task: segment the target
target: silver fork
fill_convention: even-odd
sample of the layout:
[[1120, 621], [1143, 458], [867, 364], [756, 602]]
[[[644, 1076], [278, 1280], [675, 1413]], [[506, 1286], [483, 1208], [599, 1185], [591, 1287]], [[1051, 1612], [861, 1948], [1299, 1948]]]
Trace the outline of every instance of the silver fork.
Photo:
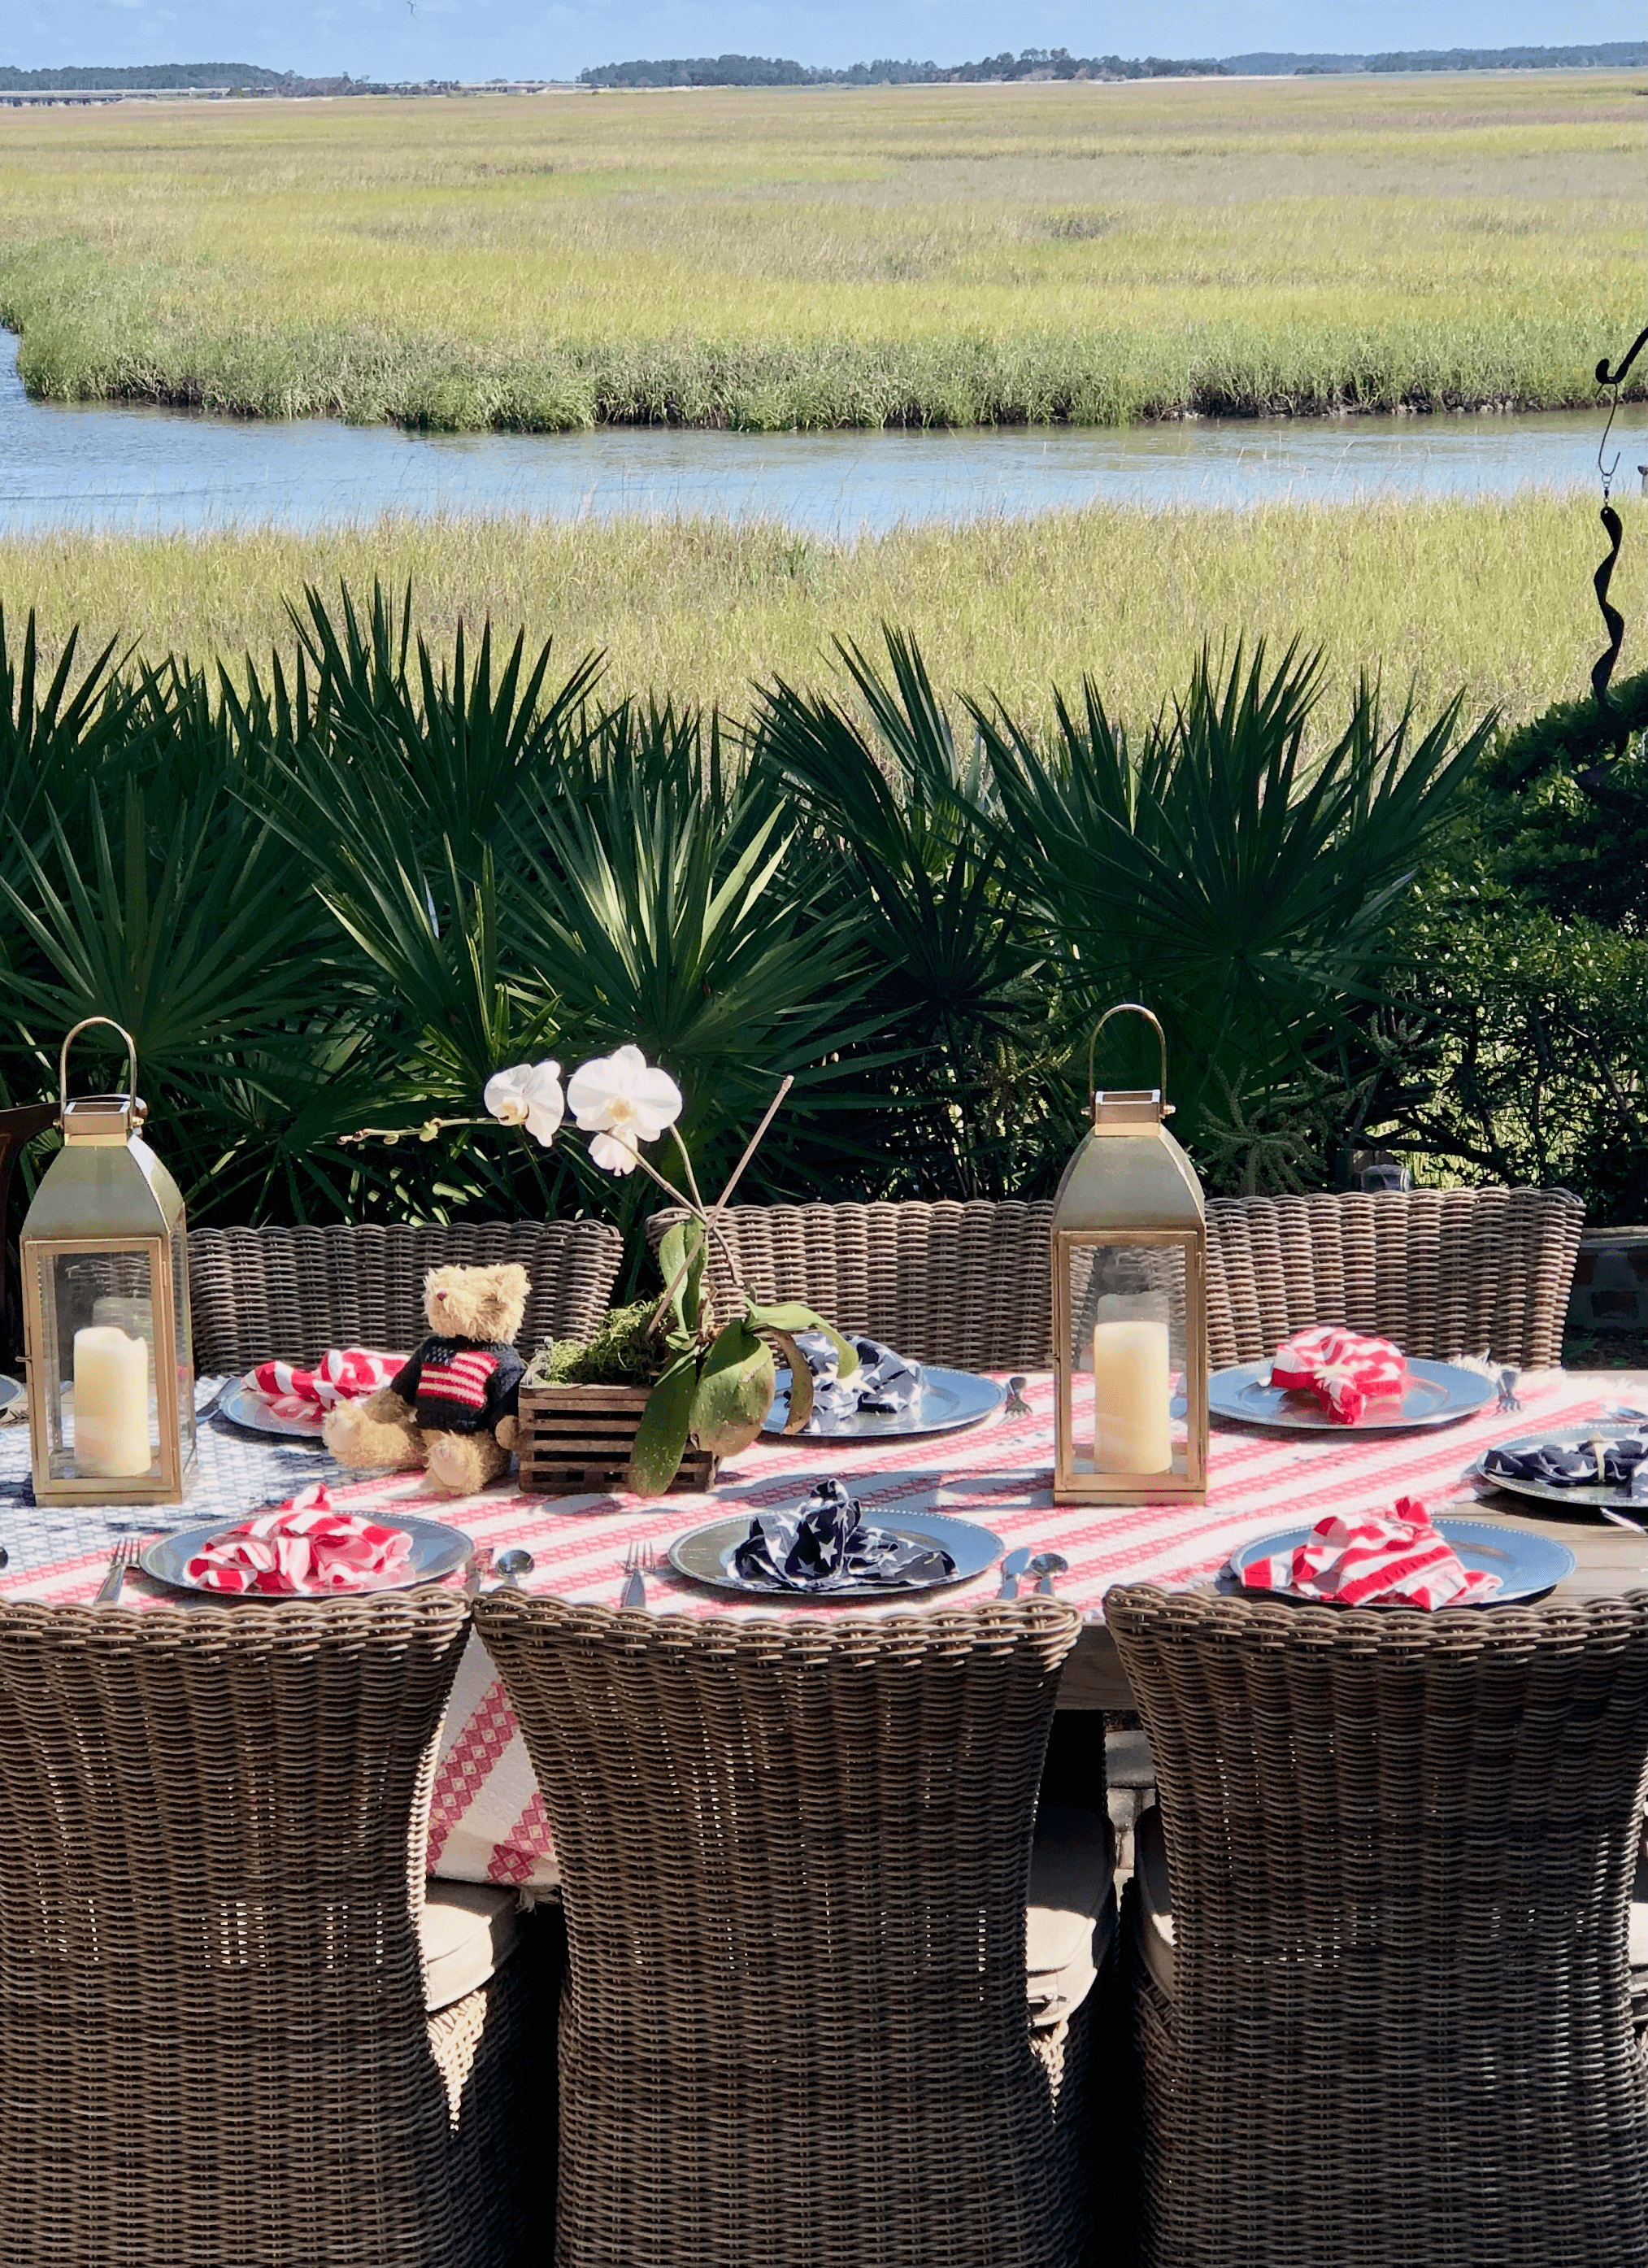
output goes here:
[[141, 1546], [138, 1539], [128, 1537], [118, 1541], [111, 1553], [107, 1572], [95, 1595], [94, 1603], [115, 1604], [120, 1601], [124, 1577], [128, 1568], [136, 1562]]
[[1515, 1391], [1520, 1373], [1513, 1367], [1507, 1366], [1501, 1369], [1498, 1374], [1496, 1414], [1516, 1414], [1520, 1412], [1523, 1406]]
[[627, 1549], [623, 1564], [626, 1578], [620, 1602], [621, 1609], [644, 1609], [645, 1605], [645, 1575], [656, 1572], [659, 1564], [656, 1551], [651, 1544], [632, 1545]]

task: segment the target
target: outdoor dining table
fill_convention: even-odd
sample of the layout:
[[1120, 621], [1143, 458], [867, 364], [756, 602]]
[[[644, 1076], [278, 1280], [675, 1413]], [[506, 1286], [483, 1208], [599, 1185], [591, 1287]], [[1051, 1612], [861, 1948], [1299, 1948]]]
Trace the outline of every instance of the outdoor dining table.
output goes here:
[[[317, 1445], [254, 1439], [209, 1416], [201, 1427], [201, 1477], [188, 1505], [165, 1513], [168, 1526], [233, 1521], [323, 1478], [341, 1506], [391, 1520], [396, 1508], [447, 1521], [496, 1554], [519, 1545], [533, 1557], [525, 1590], [616, 1605], [629, 1549], [651, 1545], [662, 1561], [673, 1540], [712, 1518], [797, 1507], [819, 1479], [839, 1476], [872, 1521], [941, 1510], [987, 1527], [1010, 1549], [1056, 1551], [1068, 1562], [1056, 1591], [1083, 1611], [1084, 1629], [1060, 1688], [1062, 1708], [1128, 1709], [1132, 1697], [1102, 1616], [1106, 1591], [1122, 1581], [1187, 1588], [1212, 1580], [1234, 1548], [1279, 1528], [1310, 1524], [1330, 1510], [1350, 1515], [1387, 1510], [1405, 1495], [1438, 1512], [1468, 1501], [1473, 1516], [1503, 1519], [1560, 1538], [1578, 1563], [1556, 1595], [1583, 1597], [1648, 1586], [1648, 1541], [1586, 1512], [1546, 1518], [1536, 1505], [1489, 1491], [1471, 1469], [1490, 1444], [1593, 1418], [1641, 1390], [1631, 1373], [1549, 1371], [1521, 1375], [1517, 1413], [1495, 1406], [1449, 1426], [1397, 1432], [1341, 1430], [1285, 1432], [1215, 1422], [1206, 1502], [1056, 1506], [1050, 1497], [1054, 1384], [1049, 1373], [1026, 1381], [1022, 1415], [1002, 1410], [976, 1428], [950, 1435], [848, 1443], [808, 1437], [761, 1440], [723, 1465], [712, 1495], [546, 1497], [523, 1494], [508, 1480], [466, 1499], [443, 1497], [419, 1474], [343, 1476]], [[472, 1638], [448, 1708], [430, 1809], [430, 1871], [449, 1878], [544, 1886], [556, 1878], [544, 1808], [504, 1690], [478, 1639]], [[0, 1595], [76, 1603], [92, 1599], [117, 1536], [155, 1528], [154, 1510], [33, 1505], [26, 1427], [0, 1429], [0, 1541], [9, 1554]], [[1001, 1580], [996, 1565], [972, 1581], [911, 1595], [745, 1600], [678, 1577], [666, 1565], [645, 1578], [649, 1611], [696, 1615], [927, 1612], [995, 1595]], [[123, 1597], [129, 1607], [194, 1598], [130, 1574]], [[202, 1407], [210, 1406], [216, 1381], [202, 1381]]]

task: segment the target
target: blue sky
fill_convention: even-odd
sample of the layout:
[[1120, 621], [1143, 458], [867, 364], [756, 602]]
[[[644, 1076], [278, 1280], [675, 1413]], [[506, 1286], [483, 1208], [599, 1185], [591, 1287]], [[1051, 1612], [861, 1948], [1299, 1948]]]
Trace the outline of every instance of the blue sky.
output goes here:
[[1265, 48], [1358, 52], [1375, 47], [1544, 43], [1641, 36], [1642, 9], [1616, 0], [1389, 0], [1372, 19], [1365, 7], [1323, 8], [1318, 0], [1176, 0], [1153, 7], [1067, 4], [1059, 0], [4, 0], [0, 7], [0, 63], [26, 66], [233, 59], [303, 71], [401, 78], [572, 75], [586, 65], [628, 57], [747, 51], [836, 66], [888, 54], [950, 62], [1026, 45], [1064, 46], [1078, 53], [1218, 55]]

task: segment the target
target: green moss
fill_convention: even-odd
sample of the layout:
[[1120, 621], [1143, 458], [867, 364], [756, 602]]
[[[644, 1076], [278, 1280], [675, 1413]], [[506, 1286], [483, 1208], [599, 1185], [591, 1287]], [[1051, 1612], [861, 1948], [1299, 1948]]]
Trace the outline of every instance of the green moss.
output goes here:
[[648, 1299], [609, 1312], [590, 1340], [545, 1341], [534, 1355], [526, 1373], [528, 1384], [650, 1384], [663, 1366], [664, 1344], [649, 1329], [657, 1300]]

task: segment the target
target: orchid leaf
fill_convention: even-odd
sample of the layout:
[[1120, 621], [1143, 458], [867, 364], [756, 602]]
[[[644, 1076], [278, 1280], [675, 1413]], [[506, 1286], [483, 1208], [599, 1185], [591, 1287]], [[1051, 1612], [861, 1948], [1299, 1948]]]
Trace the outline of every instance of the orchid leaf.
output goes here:
[[831, 1323], [807, 1305], [790, 1301], [764, 1307], [749, 1301], [747, 1318], [754, 1329], [792, 1333], [804, 1329], [821, 1330], [831, 1341], [837, 1353], [840, 1377], [849, 1377], [859, 1368], [857, 1347]]
[[773, 1325], [761, 1326], [763, 1335], [779, 1344], [789, 1366], [791, 1381], [789, 1415], [784, 1430], [786, 1435], [801, 1432], [812, 1415], [814, 1403], [814, 1390], [811, 1368], [792, 1335]]
[[701, 1448], [722, 1457], [738, 1453], [755, 1439], [771, 1408], [776, 1379], [771, 1350], [747, 1322], [740, 1319], [726, 1325], [710, 1344], [692, 1405], [692, 1434]]
[[637, 1495], [657, 1498], [666, 1491], [679, 1469], [687, 1447], [695, 1395], [698, 1386], [698, 1366], [695, 1354], [679, 1355], [664, 1371], [653, 1388], [633, 1444], [628, 1477], [629, 1489]]
[[658, 1248], [658, 1263], [666, 1286], [674, 1285], [670, 1301], [681, 1332], [695, 1336], [703, 1316], [702, 1285], [706, 1256], [706, 1244], [702, 1225], [695, 1221], [675, 1223], [666, 1232]]

